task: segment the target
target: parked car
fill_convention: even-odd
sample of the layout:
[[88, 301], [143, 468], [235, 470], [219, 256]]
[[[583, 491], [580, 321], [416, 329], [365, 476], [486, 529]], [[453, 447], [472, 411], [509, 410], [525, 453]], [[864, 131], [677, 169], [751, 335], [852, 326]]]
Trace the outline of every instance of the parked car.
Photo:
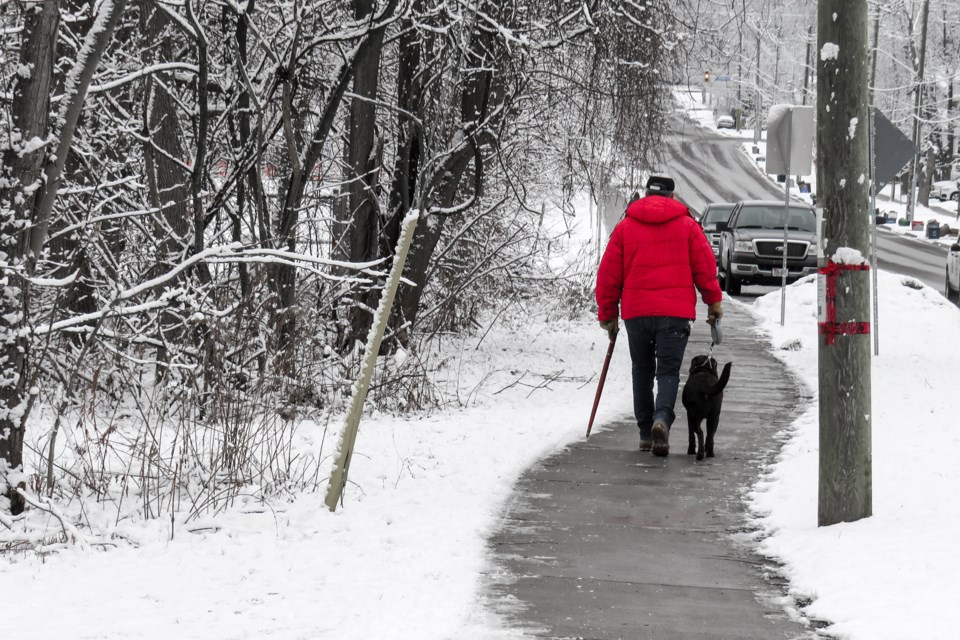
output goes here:
[[716, 125], [716, 129], [724, 129], [722, 128], [733, 129], [736, 125], [735, 120], [732, 116], [728, 115], [722, 115], [717, 118]]
[[939, 181], [932, 184], [930, 195], [930, 199], [938, 199], [941, 201], [951, 200], [956, 201], [960, 198], [960, 181], [954, 181]]
[[792, 203], [786, 210], [783, 203], [775, 201], [741, 201], [736, 204], [727, 222], [718, 222], [717, 227], [721, 233], [720, 248], [720, 270], [726, 291], [732, 295], [739, 295], [742, 284], [779, 285], [783, 278], [784, 224], [788, 228], [787, 257], [787, 282], [791, 283], [803, 277], [817, 272], [816, 217], [812, 206]]
[[947, 256], [946, 265], [946, 275], [945, 294], [946, 298], [955, 304], [960, 305], [960, 243], [954, 243], [950, 248]]
[[699, 221], [710, 243], [714, 253], [718, 268], [720, 264], [720, 233], [717, 229], [717, 223], [727, 221], [736, 203], [710, 203], [702, 211]]

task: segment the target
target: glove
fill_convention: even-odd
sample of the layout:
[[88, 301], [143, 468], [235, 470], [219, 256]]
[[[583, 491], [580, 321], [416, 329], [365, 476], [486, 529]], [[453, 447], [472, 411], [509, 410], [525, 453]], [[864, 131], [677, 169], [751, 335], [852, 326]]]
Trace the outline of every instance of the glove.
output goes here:
[[713, 325], [722, 318], [723, 312], [720, 301], [708, 305], [708, 309], [707, 324]]
[[618, 320], [614, 319], [615, 320], [600, 321], [600, 328], [608, 332], [610, 340], [613, 340], [619, 330]]

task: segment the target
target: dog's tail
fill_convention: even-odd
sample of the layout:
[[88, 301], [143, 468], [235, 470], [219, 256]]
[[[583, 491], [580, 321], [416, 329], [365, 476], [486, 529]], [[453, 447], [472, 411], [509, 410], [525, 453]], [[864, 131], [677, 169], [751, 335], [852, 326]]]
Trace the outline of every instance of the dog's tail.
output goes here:
[[708, 391], [708, 395], [712, 397], [721, 393], [726, 386], [729, 380], [732, 363], [728, 362], [724, 366], [720, 377], [717, 383], [714, 384]]

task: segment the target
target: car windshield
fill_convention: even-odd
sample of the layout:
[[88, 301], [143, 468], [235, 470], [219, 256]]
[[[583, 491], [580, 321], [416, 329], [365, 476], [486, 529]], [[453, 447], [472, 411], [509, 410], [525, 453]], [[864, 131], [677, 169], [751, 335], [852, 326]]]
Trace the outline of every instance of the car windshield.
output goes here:
[[[779, 207], [760, 205], [745, 205], [740, 211], [737, 221], [737, 228], [784, 229], [785, 212], [783, 207]], [[808, 208], [790, 207], [788, 221], [788, 229], [813, 232], [816, 230], [816, 222], [814, 212]]]
[[733, 208], [733, 205], [710, 205], [705, 212], [701, 221], [701, 222], [704, 227], [713, 227], [718, 222], [727, 220]]

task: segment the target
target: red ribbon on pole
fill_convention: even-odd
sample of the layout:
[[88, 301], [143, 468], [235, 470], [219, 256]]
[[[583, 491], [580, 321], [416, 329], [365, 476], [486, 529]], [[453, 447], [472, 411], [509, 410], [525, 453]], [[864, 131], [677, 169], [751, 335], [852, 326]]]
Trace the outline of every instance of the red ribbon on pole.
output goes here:
[[818, 268], [818, 274], [825, 276], [825, 322], [818, 322], [818, 333], [826, 336], [826, 344], [831, 345], [836, 344], [836, 335], [861, 335], [870, 333], [870, 322], [836, 322], [836, 300], [837, 278], [839, 274], [845, 271], [869, 271], [871, 266], [867, 263], [851, 264], [836, 263], [828, 260], [826, 266]]

